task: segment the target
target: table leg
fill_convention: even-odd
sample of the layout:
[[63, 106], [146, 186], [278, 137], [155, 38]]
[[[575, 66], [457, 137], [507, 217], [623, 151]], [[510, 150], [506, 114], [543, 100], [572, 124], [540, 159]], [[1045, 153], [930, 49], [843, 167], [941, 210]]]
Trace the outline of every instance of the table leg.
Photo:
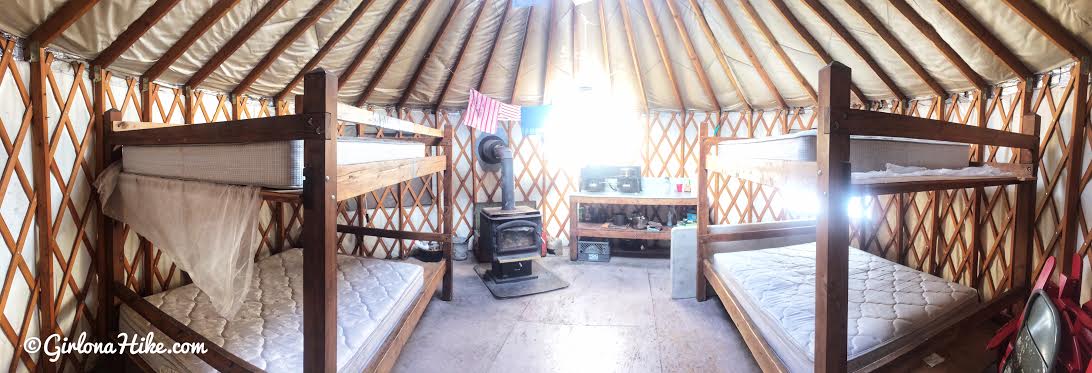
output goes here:
[[570, 201], [570, 209], [569, 213], [570, 227], [570, 260], [575, 262], [578, 258], [578, 242], [579, 238], [578, 231], [579, 212], [578, 207], [578, 203], [574, 201]]

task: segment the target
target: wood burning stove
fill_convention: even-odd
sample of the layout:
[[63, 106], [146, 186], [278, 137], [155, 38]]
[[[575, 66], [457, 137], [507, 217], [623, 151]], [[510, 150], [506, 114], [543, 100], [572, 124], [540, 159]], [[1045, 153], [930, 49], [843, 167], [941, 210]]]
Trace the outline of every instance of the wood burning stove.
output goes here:
[[508, 210], [499, 207], [493, 208], [485, 208], [481, 210], [478, 246], [478, 261], [484, 263], [492, 263], [492, 274], [499, 279], [507, 279], [515, 277], [532, 275], [530, 261], [539, 258], [541, 254], [541, 213], [536, 209], [521, 206]]
[[541, 213], [536, 208], [515, 205], [513, 193], [512, 152], [499, 137], [490, 135], [482, 139], [478, 148], [480, 159], [485, 163], [501, 165], [502, 206], [482, 208], [479, 215], [478, 237], [476, 251], [477, 260], [482, 263], [491, 263], [491, 276], [498, 282], [527, 280], [537, 278], [532, 272], [531, 261], [540, 257], [542, 245], [541, 237], [542, 233]]

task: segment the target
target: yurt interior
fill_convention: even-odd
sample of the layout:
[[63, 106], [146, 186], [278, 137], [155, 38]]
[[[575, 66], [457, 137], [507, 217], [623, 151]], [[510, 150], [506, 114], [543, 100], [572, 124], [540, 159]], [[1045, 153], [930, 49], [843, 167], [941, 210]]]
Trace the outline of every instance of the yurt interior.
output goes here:
[[1092, 98], [1092, 0], [0, 0], [0, 370], [31, 372], [1092, 372]]

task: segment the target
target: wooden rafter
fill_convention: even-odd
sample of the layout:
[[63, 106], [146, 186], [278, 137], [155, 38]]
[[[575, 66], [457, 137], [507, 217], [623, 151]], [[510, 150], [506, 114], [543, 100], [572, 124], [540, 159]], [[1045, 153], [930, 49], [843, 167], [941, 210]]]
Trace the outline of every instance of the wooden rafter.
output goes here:
[[796, 66], [788, 56], [784, 49], [767, 26], [749, 0], [737, 0], [741, 7], [745, 12], [750, 20], [756, 25], [781, 62], [790, 72], [801, 87], [809, 96], [813, 104], [817, 103], [818, 97], [814, 89], [807, 81]]
[[267, 21], [288, 1], [286, 0], [270, 0], [226, 43], [187, 81], [186, 86], [193, 87], [197, 87], [236, 51]]
[[623, 24], [627, 41], [630, 56], [636, 78], [635, 80], [638, 85], [638, 91], [641, 96], [644, 112], [648, 112], [648, 102], [644, 86], [643, 77], [641, 73], [641, 67], [637, 56], [636, 47], [633, 36], [630, 17], [627, 5], [623, 2], [619, 2], [619, 7], [622, 14]]
[[365, 12], [375, 1], [364, 0], [354, 10], [308, 62], [303, 67], [295, 76], [275, 97], [277, 101], [282, 101], [288, 96], [303, 79], [305, 74], [315, 69], [318, 65], [325, 57], [357, 24]]
[[712, 105], [715, 111], [720, 111], [722, 107], [716, 97], [715, 92], [712, 87], [705, 70], [700, 61], [694, 48], [692, 40], [679, 15], [679, 12], [675, 9], [674, 0], [669, 0], [665, 2], [670, 13], [677, 30], [679, 33], [688, 56], [702, 86]]
[[396, 107], [404, 107], [410, 94], [416, 86], [425, 67], [432, 56], [439, 41], [442, 35], [446, 34], [448, 25], [456, 12], [463, 1], [455, 1], [452, 5], [439, 28], [437, 32], [433, 34], [432, 38], [424, 56], [420, 60], [405, 90], [400, 97]]
[[305, 32], [321, 19], [324, 14], [330, 9], [335, 2], [334, 0], [321, 0], [306, 14], [284, 35], [280, 38], [260, 61], [250, 71], [244, 78], [232, 91], [232, 95], [238, 95], [246, 92], [255, 81], [279, 58], [281, 54]]
[[765, 70], [753, 49], [738, 24], [729, 12], [727, 7], [723, 1], [716, 1], [717, 7], [729, 28], [734, 38], [742, 48], [746, 56], [757, 72], [768, 90], [775, 98], [781, 108], [789, 107], [778, 89], [774, 84], [767, 71]]
[[509, 88], [511, 93], [508, 99], [509, 103], [515, 104], [515, 97], [519, 83], [519, 73], [522, 65], [523, 55], [526, 51], [526, 44], [530, 29], [530, 26], [533, 19], [535, 10], [541, 8], [536, 8], [532, 6], [527, 16], [527, 22], [521, 35], [521, 39], [518, 45], [520, 45], [520, 57], [517, 61], [516, 67], [513, 74], [512, 82]]
[[737, 96], [740, 100], [745, 111], [751, 111], [752, 108], [742, 89], [735, 72], [733, 70], [728, 62], [722, 49], [706, 19], [704, 12], [695, 0], [689, 0], [690, 7], [694, 11], [697, 22], [716, 56], [718, 62], [722, 68], [723, 73], [727, 76]]
[[433, 105], [434, 108], [438, 108], [443, 102], [450, 84], [458, 70], [461, 63], [467, 45], [472, 37], [478, 26], [478, 21], [486, 8], [489, 6], [488, 2], [484, 1], [471, 20], [470, 28], [459, 46], [455, 55], [455, 64], [450, 70], [450, 74], [446, 77], [439, 92], [439, 98]]
[[971, 34], [975, 36], [981, 42], [997, 57], [1009, 68], [1017, 75], [1022, 78], [1034, 75], [1029, 68], [1012, 52], [988, 29], [982, 24], [965, 8], [956, 0], [937, 0], [940, 5], [945, 8], [947, 12]]
[[368, 39], [347, 67], [343, 70], [338, 79], [338, 90], [340, 91], [360, 66], [375, 44], [386, 31], [396, 17], [403, 9], [407, 3], [407, 0], [399, 0], [386, 14], [384, 18], [381, 22], [374, 30]]
[[211, 26], [217, 22], [241, 0], [221, 0], [216, 3], [198, 19], [196, 23], [187, 30], [185, 34], [177, 41], [144, 73], [143, 78], [149, 81], [154, 81], [164, 72], [202, 36]]
[[975, 86], [980, 92], [986, 92], [989, 83], [970, 67], [967, 63], [939, 34], [934, 27], [930, 24], [920, 15], [904, 0], [889, 0], [891, 4], [933, 44], [946, 58], [951, 63], [960, 71], [961, 75]]
[[498, 27], [494, 34], [493, 41], [490, 45], [486, 54], [486, 58], [485, 59], [486, 63], [476, 83], [472, 85], [475, 89], [480, 91], [484, 82], [484, 79], [492, 65], [492, 59], [495, 50], [501, 39], [501, 35], [509, 13], [512, 9], [512, 5], [511, 1], [506, 1], [506, 6], [504, 11], [502, 12]]
[[1072, 57], [1077, 58], [1086, 57], [1090, 55], [1089, 49], [1078, 39], [1041, 8], [1030, 1], [1024, 0], [1003, 0], [1007, 5], [1024, 19]]
[[180, 0], [159, 0], [154, 3], [139, 17], [132, 23], [105, 49], [91, 62], [92, 65], [106, 67], [116, 60], [123, 53], [131, 47], [141, 36], [162, 19], [164, 15], [180, 2]]
[[432, 2], [428, 2], [420, 4], [413, 14], [411, 24], [403, 30], [389, 51], [355, 103], [355, 106], [362, 106], [366, 101], [382, 79], [397, 55], [400, 53], [408, 37], [414, 33], [423, 18], [422, 16], [425, 10], [429, 8]]
[[864, 20], [891, 49], [895, 51], [902, 61], [909, 66], [914, 73], [929, 86], [935, 95], [942, 98], [946, 96], [946, 91], [925, 69], [917, 59], [902, 43], [871, 11], [861, 0], [846, 0], [847, 4]]
[[95, 5], [100, 1], [98, 0], [68, 0], [47, 18], [43, 23], [39, 25], [29, 35], [28, 40], [32, 43], [36, 43], [42, 46], [49, 44]]
[[554, 65], [553, 61], [555, 53], [552, 53], [552, 45], [551, 41], [556, 31], [556, 27], [559, 19], [561, 8], [561, 0], [551, 0], [544, 45], [545, 49], [543, 56], [542, 67], [541, 72], [542, 82], [540, 98], [540, 103], [547, 102], [550, 86], [547, 82], [551, 81], [550, 77], [553, 70], [550, 67]]
[[907, 101], [906, 97], [895, 83], [886, 72], [885, 73], [878, 63], [864, 48], [860, 43], [837, 19], [829, 10], [817, 0], [803, 0], [804, 3], [845, 42], [849, 45], [852, 50], [861, 58], [880, 79], [896, 98], [900, 101]]
[[[825, 64], [830, 64], [834, 61], [833, 58], [811, 34], [807, 30], [786, 5], [783, 0], [770, 0], [775, 7], [785, 20], [793, 29], [796, 33], [823, 62]], [[862, 104], [868, 100], [855, 84], [850, 86], [851, 91], [858, 99]]]
[[610, 60], [609, 42], [604, 5], [605, 1], [597, 1], [597, 10], [596, 8], [600, 32], [600, 41], [602, 52], [603, 71], [607, 73], [610, 85], [610, 89], [613, 94], [614, 87], [614, 78]]
[[[667, 54], [664, 38], [658, 22], [655, 15], [655, 11], [649, 0], [642, 0], [647, 19], [653, 32], [654, 37], [663, 67], [671, 84], [680, 109], [684, 111], [687, 109], [683, 100], [680, 88], [674, 75], [671, 65], [671, 60]], [[625, 7], [625, 4], [620, 5]]]

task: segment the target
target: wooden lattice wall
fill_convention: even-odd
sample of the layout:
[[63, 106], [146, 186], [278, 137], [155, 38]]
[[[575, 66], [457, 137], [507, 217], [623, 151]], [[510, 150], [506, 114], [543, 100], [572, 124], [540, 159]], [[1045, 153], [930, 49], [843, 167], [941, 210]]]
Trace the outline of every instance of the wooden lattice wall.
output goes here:
[[[33, 371], [42, 357], [22, 352], [22, 342], [45, 332], [71, 336], [95, 330], [99, 306], [96, 298], [99, 212], [91, 186], [95, 176], [95, 107], [120, 109], [129, 120], [148, 120], [181, 124], [266, 116], [290, 111], [289, 104], [242, 96], [234, 103], [229, 95], [203, 91], [188, 94], [179, 88], [155, 85], [146, 91], [137, 79], [101, 72], [102, 92], [96, 92], [98, 75], [81, 62], [62, 60], [49, 53], [40, 65], [42, 101], [34, 101], [34, 65], [14, 56], [15, 42], [0, 39], [0, 138], [6, 157], [0, 183], [4, 198], [0, 206], [0, 231], [6, 254], [0, 305], [5, 310], [0, 317], [0, 363], [12, 370]], [[870, 251], [978, 287], [987, 297], [1008, 286], [1011, 258], [1004, 253], [1012, 238], [1012, 187], [875, 197], [864, 203], [871, 217], [853, 227], [856, 244]], [[644, 116], [642, 160], [646, 177], [688, 177], [695, 174], [697, 137], [702, 125], [722, 136], [745, 137], [769, 136], [813, 127], [818, 115], [808, 108], [754, 112], [698, 113], [659, 112]], [[1033, 262], [1036, 270], [1047, 255], [1060, 251], [1067, 170], [1074, 131], [1088, 131], [1088, 125], [1074, 126], [1073, 117], [1076, 78], [1064, 69], [1037, 77], [1028, 105], [1042, 117], [1042, 142]], [[538, 138], [521, 136], [518, 123], [504, 123], [504, 133], [516, 149], [516, 198], [539, 203], [549, 235], [568, 239], [568, 194], [577, 189], [577, 174], [551, 164]], [[456, 125], [454, 193], [456, 232], [462, 236], [471, 232], [474, 202], [499, 201], [496, 175], [479, 168], [473, 146], [480, 134], [459, 124], [459, 112], [409, 110], [389, 113], [431, 127]], [[429, 231], [438, 226], [439, 207], [432, 203], [443, 188], [434, 178], [393, 185], [361, 199], [368, 208], [345, 208], [341, 220], [378, 227]], [[979, 125], [1018, 131], [1021, 86], [996, 87], [984, 97], [976, 94], [954, 96], [939, 106], [934, 99], [918, 99], [907, 103], [873, 102], [868, 108]], [[717, 177], [712, 182], [714, 216], [719, 223], [755, 222], [790, 218], [775, 189]], [[146, 294], [189, 282], [164, 253], [131, 234], [125, 249], [125, 277], [130, 288]], [[268, 204], [262, 208], [262, 256], [275, 247], [279, 231], [286, 231], [284, 248], [294, 246], [301, 216], [298, 206]], [[1092, 220], [1085, 212], [1092, 206], [1088, 184], [1092, 174], [1086, 155], [1081, 163], [1077, 251], [1089, 257]], [[342, 236], [342, 250], [348, 253], [385, 257], [404, 255], [412, 243]], [[1011, 162], [1012, 152], [987, 146], [971, 155], [988, 161]], [[67, 353], [57, 364], [64, 369], [82, 369], [93, 362], [89, 357]], [[48, 191], [36, 189], [36, 165], [47, 165]], [[48, 223], [40, 224], [35, 210], [44, 196], [48, 201]], [[36, 107], [44, 112], [44, 126], [36, 129], [32, 114]], [[40, 263], [47, 263], [52, 276], [42, 277]], [[48, 323], [41, 319], [45, 308], [55, 315]], [[41, 148], [36, 148], [37, 133], [45, 133]], [[1087, 135], [1079, 147], [1090, 147]], [[378, 204], [394, 198], [395, 204]]]

